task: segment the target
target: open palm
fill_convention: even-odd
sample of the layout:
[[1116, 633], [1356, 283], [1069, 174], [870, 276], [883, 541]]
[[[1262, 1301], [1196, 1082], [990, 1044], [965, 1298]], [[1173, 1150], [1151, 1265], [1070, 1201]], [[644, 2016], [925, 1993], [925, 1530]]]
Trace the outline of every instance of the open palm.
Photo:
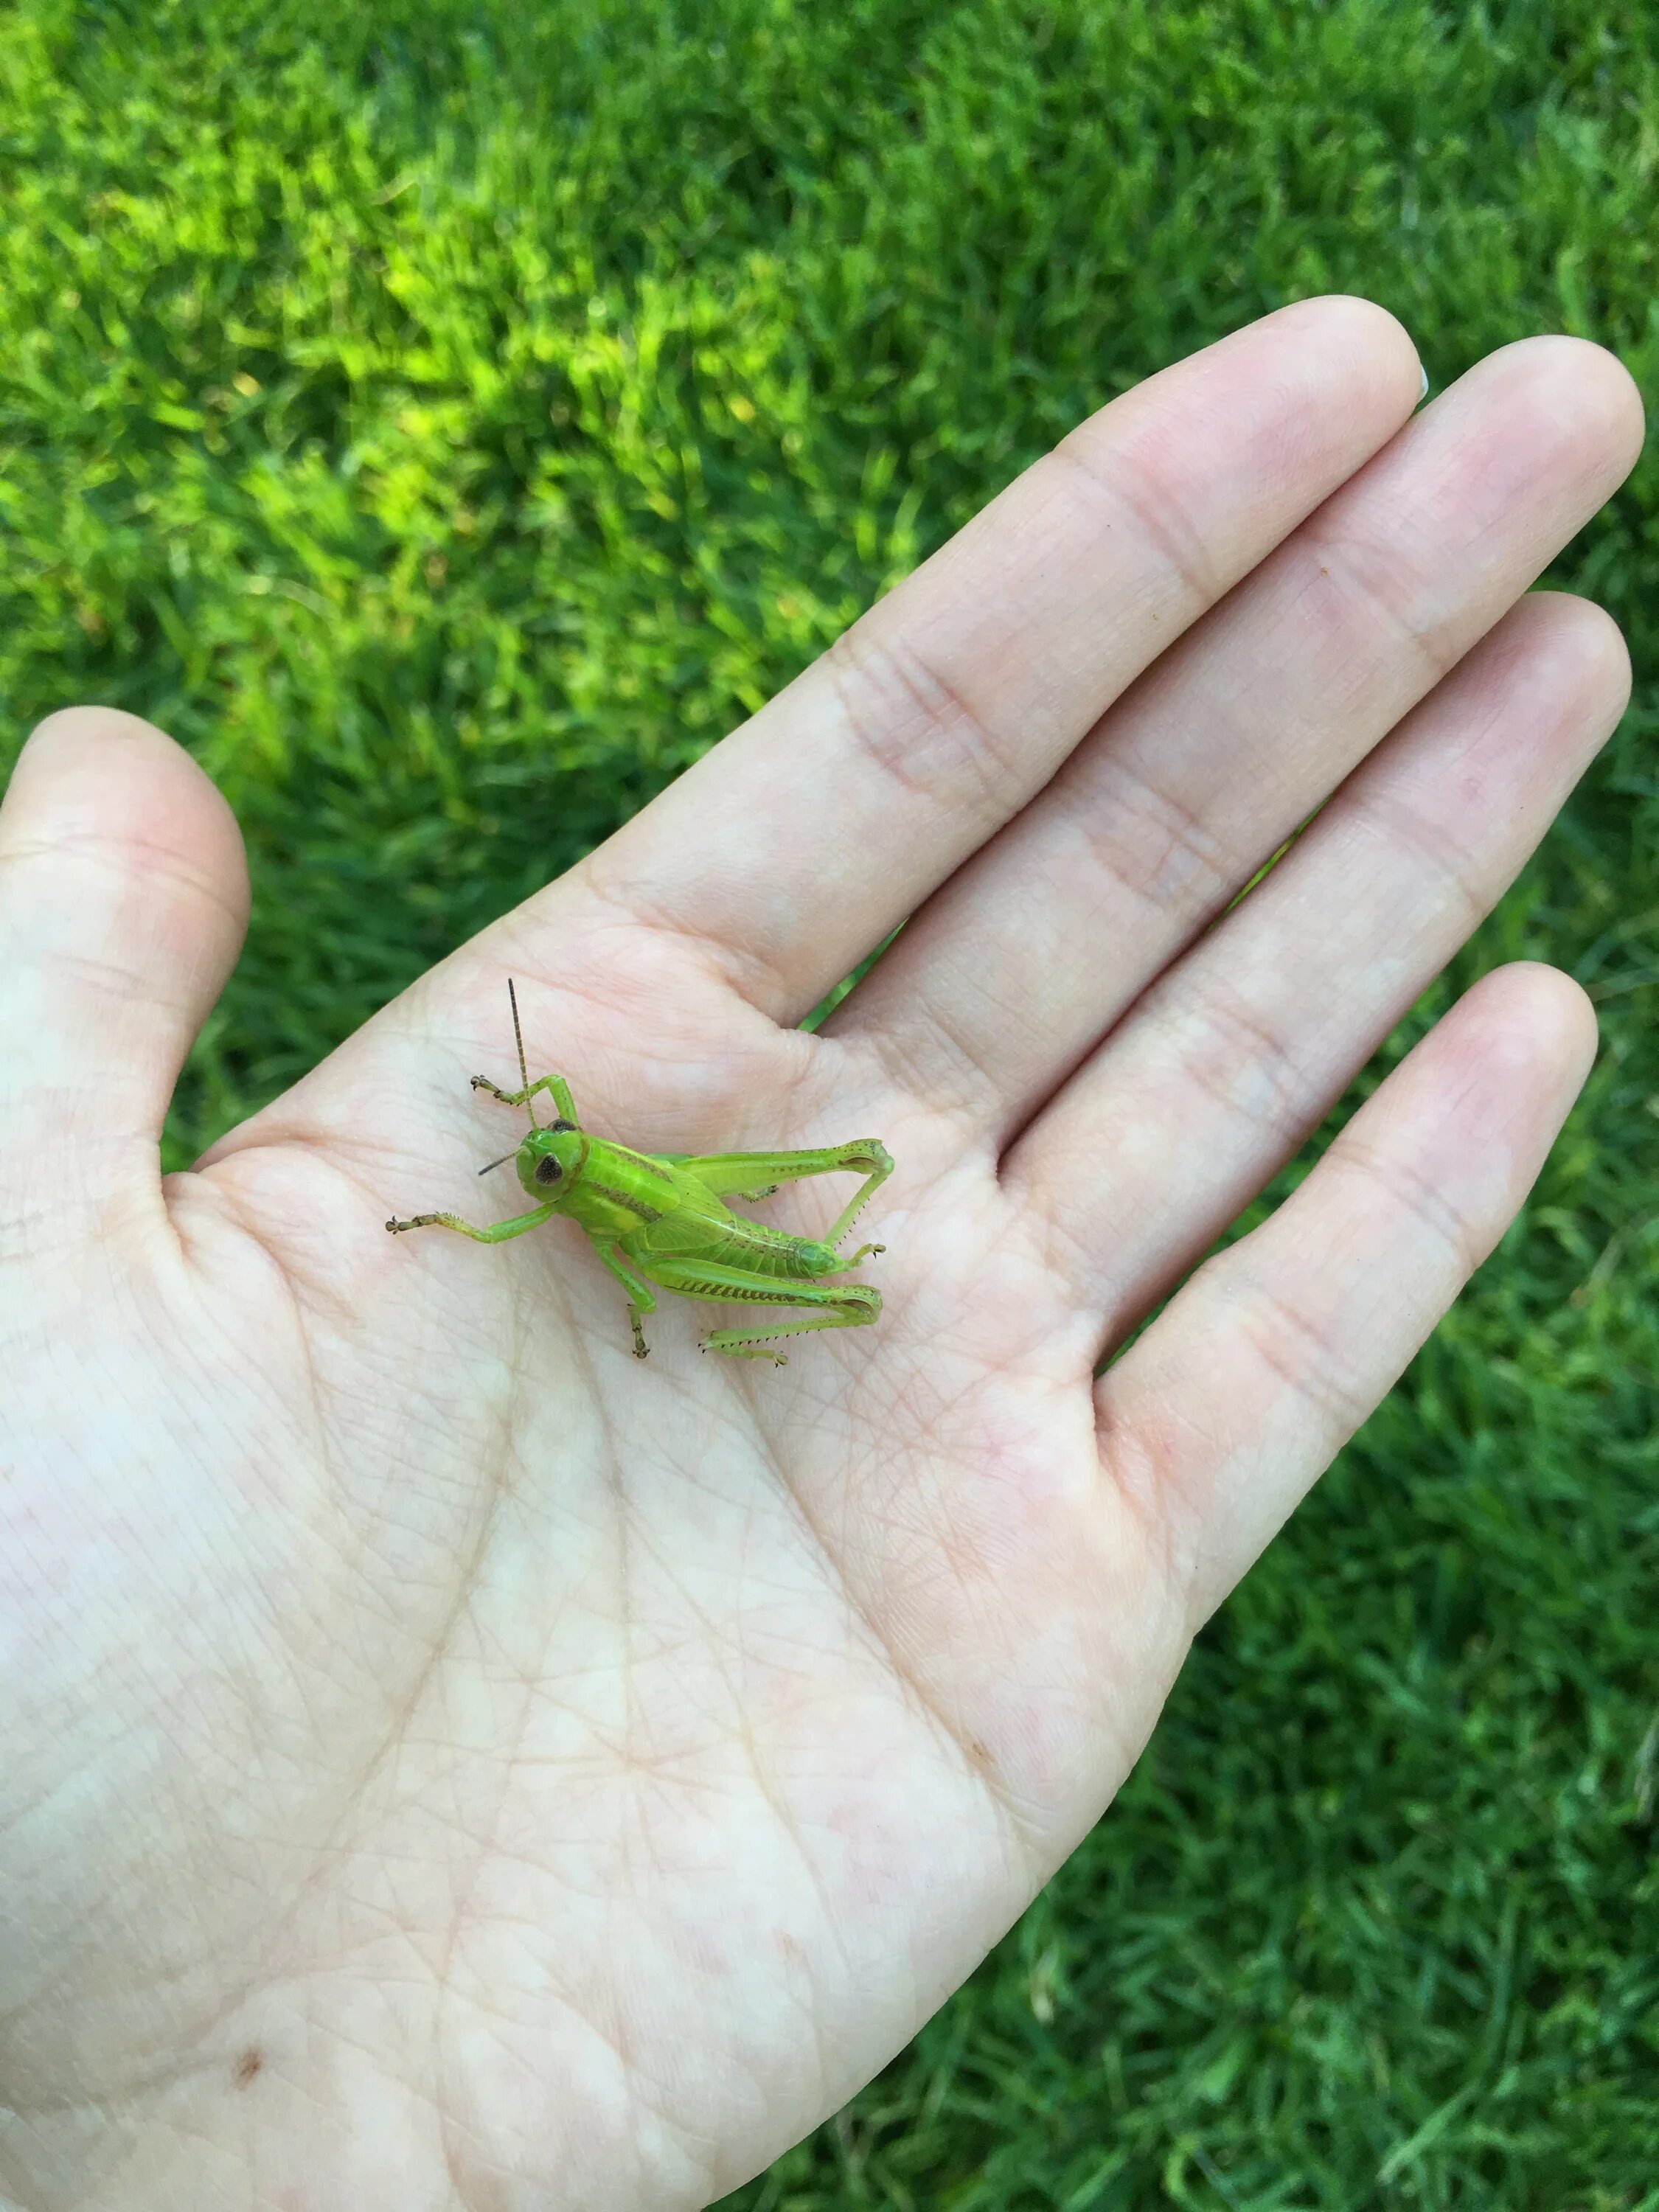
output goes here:
[[[1419, 417], [1412, 345], [1380, 309], [1340, 299], [1287, 308], [1126, 395], [1025, 475], [824, 659], [583, 865], [452, 957], [187, 1175], [159, 1179], [156, 1135], [180, 1061], [238, 951], [245, 901], [240, 842], [222, 802], [184, 755], [149, 726], [92, 709], [53, 718], [25, 750], [0, 815], [0, 1630], [3, 1717], [0, 2185], [33, 2208], [695, 2208], [762, 2166], [868, 2077], [960, 1980], [1099, 1814], [1146, 1740], [1192, 1635], [1399, 1371], [1517, 1206], [1591, 1058], [1594, 1026], [1577, 988], [1540, 967], [1489, 975], [1395, 1073], [1272, 1221], [1200, 1270], [1103, 1378], [1097, 1364], [1291, 1152], [1513, 875], [1624, 703], [1623, 647], [1595, 608], [1524, 590], [1631, 465], [1640, 423], [1624, 372], [1595, 349], [1547, 338], [1494, 356]], [[699, 1353], [714, 1310], [664, 1297], [636, 1364], [620, 1291], [573, 1226], [557, 1220], [501, 1249], [383, 1233], [388, 1213], [514, 1211], [511, 1178], [475, 1179], [520, 1126], [467, 1079], [515, 1081], [507, 976], [517, 977], [532, 1073], [563, 1073], [593, 1131], [647, 1150], [694, 1152], [882, 1139], [898, 1164], [864, 1220], [886, 1308], [875, 1327], [796, 1340], [785, 1370]], [[800, 1018], [907, 915], [903, 935], [817, 1035]], [[817, 1230], [851, 1190], [805, 1183], [757, 1210]], [[1289, 856], [1212, 928], [1266, 860], [1322, 805]]]

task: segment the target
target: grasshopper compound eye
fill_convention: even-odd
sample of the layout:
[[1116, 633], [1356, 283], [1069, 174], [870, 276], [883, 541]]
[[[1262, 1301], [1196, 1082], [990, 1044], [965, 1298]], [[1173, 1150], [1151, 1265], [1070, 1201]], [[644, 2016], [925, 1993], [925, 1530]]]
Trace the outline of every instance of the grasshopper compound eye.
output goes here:
[[533, 1171], [535, 1180], [538, 1184], [550, 1185], [561, 1179], [562, 1170], [557, 1159], [550, 1155], [545, 1155], [538, 1161]]

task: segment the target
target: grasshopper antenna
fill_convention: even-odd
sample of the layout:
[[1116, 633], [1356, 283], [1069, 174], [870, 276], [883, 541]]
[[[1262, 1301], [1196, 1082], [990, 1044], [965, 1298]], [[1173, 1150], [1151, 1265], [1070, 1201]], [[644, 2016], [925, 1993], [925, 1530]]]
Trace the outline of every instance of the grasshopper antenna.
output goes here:
[[510, 1152], [482, 1168], [478, 1172], [480, 1176], [488, 1174], [513, 1158], [515, 1153]]
[[532, 1130], [538, 1127], [528, 1096], [530, 1088], [514, 979], [508, 978], [508, 988], [517, 1049], [530, 1124]]

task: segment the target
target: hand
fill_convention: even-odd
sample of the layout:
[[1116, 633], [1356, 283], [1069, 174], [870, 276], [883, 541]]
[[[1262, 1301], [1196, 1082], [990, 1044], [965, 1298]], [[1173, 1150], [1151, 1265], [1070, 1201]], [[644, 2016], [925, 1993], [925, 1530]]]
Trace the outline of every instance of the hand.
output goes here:
[[[1336, 299], [1291, 307], [1148, 381], [1075, 431], [777, 699], [585, 863], [451, 958], [188, 1173], [160, 1178], [156, 1138], [180, 1063], [236, 957], [246, 915], [242, 850], [226, 807], [185, 756], [149, 726], [94, 708], [53, 717], [27, 745], [0, 814], [0, 1452], [3, 1935], [0, 2186], [34, 2208], [695, 2208], [735, 2185], [848, 2097], [948, 1995], [1097, 1817], [1143, 1746], [1192, 1636], [1400, 1371], [1518, 1206], [1593, 1056], [1590, 1010], [1566, 978], [1532, 965], [1488, 975], [1393, 1074], [1269, 1223], [1205, 1265], [1100, 1380], [1096, 1365], [1293, 1152], [1515, 873], [1623, 707], [1627, 668], [1616, 630], [1588, 604], [1522, 592], [1631, 466], [1640, 422], [1629, 379], [1593, 347], [1541, 338], [1492, 357], [1422, 414], [1412, 344], [1380, 309]], [[653, 1151], [800, 1146], [878, 1135], [899, 1164], [860, 1228], [885, 1244], [877, 1326], [796, 1340], [786, 1370], [698, 1355], [713, 1311], [665, 1297], [638, 1364], [617, 1288], [568, 1223], [499, 1248], [384, 1233], [388, 1213], [517, 1204], [473, 1175], [517, 1127], [467, 1079], [513, 1069], [507, 976], [517, 977], [532, 1073], [561, 1071], [594, 1130]], [[818, 1035], [795, 1024], [907, 915], [903, 935]], [[847, 1187], [807, 1184], [768, 1210], [803, 1230], [842, 1203]], [[1320, 806], [1289, 856], [1217, 923], [1262, 863]]]

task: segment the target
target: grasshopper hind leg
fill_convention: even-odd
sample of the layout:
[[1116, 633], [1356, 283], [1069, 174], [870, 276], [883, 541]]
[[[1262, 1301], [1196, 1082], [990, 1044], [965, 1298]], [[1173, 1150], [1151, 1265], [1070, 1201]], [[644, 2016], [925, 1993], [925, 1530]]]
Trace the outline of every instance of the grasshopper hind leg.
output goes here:
[[769, 1348], [778, 1338], [872, 1324], [881, 1312], [881, 1293], [871, 1285], [821, 1283], [762, 1277], [739, 1268], [689, 1258], [652, 1255], [650, 1277], [659, 1286], [684, 1296], [714, 1301], [761, 1304], [789, 1310], [787, 1316], [756, 1322], [748, 1327], [717, 1329], [702, 1340], [702, 1349], [738, 1358], [770, 1358], [779, 1366], [787, 1364], [787, 1357]]
[[858, 1327], [872, 1323], [880, 1314], [880, 1293], [869, 1285], [845, 1285], [827, 1293], [836, 1300], [834, 1307], [800, 1319], [776, 1321], [749, 1329], [715, 1330], [702, 1340], [701, 1348], [736, 1358], [771, 1359], [779, 1368], [788, 1364], [787, 1357], [769, 1348], [777, 1339], [833, 1329]]
[[[784, 1183], [826, 1174], [862, 1173], [866, 1178], [822, 1241], [836, 1247], [893, 1170], [892, 1157], [878, 1139], [857, 1139], [837, 1146], [805, 1151], [662, 1156], [695, 1175], [711, 1192], [748, 1200], [769, 1196]], [[871, 1244], [838, 1266], [847, 1269], [884, 1247]]]

